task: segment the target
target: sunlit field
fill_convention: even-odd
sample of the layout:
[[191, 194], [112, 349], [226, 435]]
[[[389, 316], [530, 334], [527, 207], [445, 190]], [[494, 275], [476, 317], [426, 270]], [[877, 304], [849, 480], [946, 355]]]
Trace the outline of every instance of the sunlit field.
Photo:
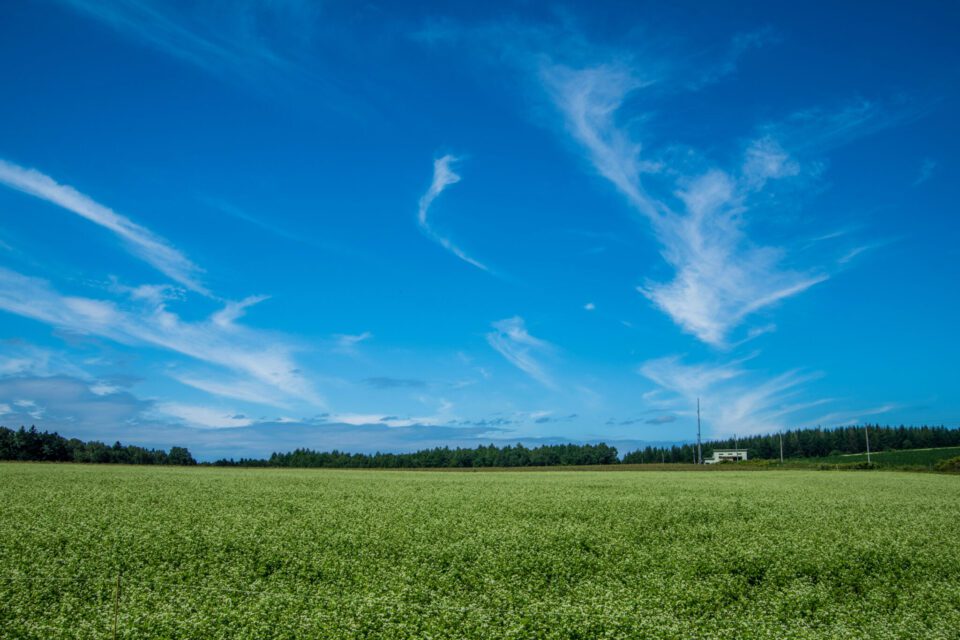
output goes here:
[[960, 477], [930, 474], [810, 471], [542, 472], [465, 473], [120, 467], [4, 463], [0, 468], [0, 629], [4, 638], [112, 638], [170, 638], [642, 638], [957, 638], [960, 627]]

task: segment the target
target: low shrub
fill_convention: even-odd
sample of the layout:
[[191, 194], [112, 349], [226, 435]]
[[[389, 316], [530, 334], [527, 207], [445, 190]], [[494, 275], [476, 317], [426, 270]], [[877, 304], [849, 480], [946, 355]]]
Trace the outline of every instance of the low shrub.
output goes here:
[[936, 466], [937, 471], [953, 473], [960, 473], [960, 455], [955, 457], [940, 461]]
[[880, 468], [880, 465], [877, 463], [862, 461], [857, 462], [841, 463], [821, 463], [816, 467], [820, 470], [871, 470]]

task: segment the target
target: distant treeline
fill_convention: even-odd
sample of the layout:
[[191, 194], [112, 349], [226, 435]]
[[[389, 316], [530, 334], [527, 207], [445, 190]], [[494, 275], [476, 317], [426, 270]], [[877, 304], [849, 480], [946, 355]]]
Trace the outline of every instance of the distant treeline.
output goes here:
[[196, 461], [187, 449], [182, 447], [172, 447], [169, 452], [130, 445], [123, 446], [119, 441], [112, 446], [96, 441], [85, 442], [75, 438], [67, 439], [54, 432], [38, 431], [35, 426], [27, 429], [21, 426], [17, 431], [0, 426], [0, 460], [130, 464], [157, 465], [197, 465]]
[[[823, 457], [839, 453], [864, 453], [866, 449], [866, 436], [868, 432], [871, 451], [898, 450], [960, 446], [960, 429], [924, 426], [918, 427], [870, 425], [829, 429], [813, 428], [786, 431], [782, 432], [783, 452], [784, 458], [810, 458]], [[702, 446], [704, 459], [711, 456], [714, 449], [747, 449], [749, 459], [780, 459], [780, 435], [776, 433], [704, 442]], [[689, 462], [695, 461], [696, 443], [670, 447], [650, 447], [625, 454], [622, 463]]]
[[266, 460], [261, 459], [219, 460], [212, 464], [216, 466], [299, 467], [320, 468], [455, 468], [596, 465], [615, 464], [619, 462], [617, 449], [602, 443], [581, 445], [573, 444], [548, 445], [532, 448], [525, 447], [521, 444], [498, 447], [494, 445], [479, 446], [475, 448], [455, 448], [441, 447], [402, 454], [384, 453], [366, 454], [335, 451], [329, 452], [319, 452], [306, 449], [298, 449], [290, 453], [274, 453]]
[[[504, 446], [482, 445], [475, 448], [455, 448], [441, 447], [409, 453], [350, 453], [338, 451], [324, 452], [302, 449], [287, 453], [274, 453], [267, 459], [221, 459], [209, 464], [216, 466], [314, 468], [456, 468], [600, 465], [648, 463], [693, 463], [696, 458], [696, 444], [686, 444], [667, 447], [648, 447], [628, 453], [620, 461], [616, 447], [600, 443], [546, 445], [530, 448], [521, 444]], [[197, 465], [187, 448], [173, 447], [169, 452], [116, 443], [112, 447], [97, 441], [86, 442], [73, 438], [67, 440], [56, 433], [40, 432], [36, 428], [13, 430], [0, 426], [0, 460], [171, 465]], [[869, 433], [871, 451], [898, 450], [960, 446], [960, 430], [943, 427], [896, 427], [872, 425], [831, 429], [814, 428], [785, 431], [782, 435], [784, 458], [818, 458], [840, 453], [862, 453], [866, 451], [866, 432]], [[710, 457], [714, 449], [747, 448], [749, 459], [777, 459], [780, 455], [780, 433], [703, 442], [703, 458]]]

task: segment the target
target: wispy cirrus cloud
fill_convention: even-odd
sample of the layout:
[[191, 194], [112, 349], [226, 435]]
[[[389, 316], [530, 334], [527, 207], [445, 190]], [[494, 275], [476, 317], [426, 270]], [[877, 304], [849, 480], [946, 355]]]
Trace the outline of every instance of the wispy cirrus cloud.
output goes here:
[[918, 172], [916, 179], [913, 181], [912, 186], [918, 186], [928, 181], [933, 176], [934, 172], [938, 165], [936, 161], [931, 158], [925, 158], [922, 163]]
[[[892, 109], [871, 100], [854, 100], [833, 109], [813, 108], [793, 112], [781, 120], [758, 125], [754, 139], [746, 144], [741, 158], [723, 166], [700, 161], [697, 169], [651, 157], [644, 145], [653, 111], [641, 112], [635, 107], [642, 99], [668, 94], [680, 87], [696, 90], [732, 74], [745, 53], [778, 41], [779, 35], [769, 26], [735, 35], [715, 66], [697, 65], [706, 69], [695, 82], [683, 79], [690, 76], [690, 60], [700, 60], [699, 54], [674, 56], [672, 60], [642, 54], [643, 47], [615, 48], [591, 43], [578, 30], [573, 19], [558, 25], [525, 26], [510, 22], [470, 28], [449, 22], [433, 23], [414, 37], [428, 45], [462, 43], [488, 53], [492, 40], [499, 55], [495, 59], [511, 65], [535, 83], [561, 117], [564, 131], [581, 149], [595, 172], [610, 182], [648, 223], [674, 276], [670, 281], [648, 280], [637, 289], [686, 332], [711, 345], [726, 349], [744, 340], [731, 340], [731, 334], [755, 315], [830, 278], [830, 268], [792, 264], [797, 257], [778, 245], [761, 242], [747, 232], [758, 205], [758, 193], [780, 179], [817, 177], [822, 164], [797, 160], [797, 156], [821, 153], [897, 123], [919, 111], [905, 104]], [[748, 330], [746, 339], [769, 330], [768, 321], [763, 331]]]
[[211, 317], [211, 322], [219, 327], [225, 329], [229, 329], [234, 326], [235, 321], [244, 316], [247, 309], [270, 298], [269, 296], [259, 295], [253, 296], [249, 296], [239, 301], [227, 301], [223, 309], [214, 313]]
[[349, 355], [355, 355], [357, 351], [357, 346], [373, 338], [373, 334], [367, 330], [359, 334], [335, 334], [333, 337], [334, 342], [332, 347], [333, 351]]
[[886, 403], [881, 405], [853, 410], [840, 410], [817, 416], [810, 421], [811, 424], [826, 425], [846, 425], [863, 423], [871, 418], [891, 412], [903, 406], [896, 403]]
[[785, 251], [775, 247], [758, 246], [747, 238], [742, 227], [743, 202], [730, 175], [716, 169], [696, 178], [677, 193], [685, 208], [684, 214], [670, 214], [657, 223], [657, 235], [663, 245], [661, 255], [676, 273], [672, 281], [666, 282], [649, 281], [637, 289], [687, 332], [712, 345], [726, 347], [728, 334], [755, 312], [804, 291], [829, 277], [825, 272], [799, 272], [781, 267]]
[[171, 418], [188, 426], [200, 429], [235, 429], [239, 427], [247, 427], [254, 423], [253, 419], [241, 413], [205, 405], [197, 405], [180, 402], [161, 402], [154, 405], [146, 417], [162, 420], [167, 420]]
[[770, 135], [765, 135], [751, 141], [745, 151], [740, 174], [742, 186], [749, 191], [756, 191], [762, 189], [768, 181], [796, 176], [801, 173], [801, 166], [783, 147], [777, 139]]
[[556, 384], [540, 360], [541, 356], [551, 354], [555, 349], [554, 345], [533, 336], [527, 331], [524, 320], [518, 316], [492, 323], [494, 330], [486, 335], [487, 342], [511, 364], [516, 367], [548, 388], [555, 388]]
[[640, 159], [641, 145], [615, 123], [615, 115], [631, 92], [648, 85], [653, 81], [643, 79], [625, 62], [612, 62], [584, 68], [575, 68], [560, 64], [546, 63], [540, 69], [540, 80], [557, 108], [563, 114], [566, 130], [585, 150], [591, 163], [599, 174], [611, 182], [628, 200], [632, 205], [653, 221], [662, 214], [661, 204], [647, 194], [640, 179], [641, 175], [652, 168]]
[[533, 83], [561, 116], [564, 131], [578, 145], [597, 174], [607, 179], [648, 222], [674, 275], [671, 281], [648, 280], [637, 289], [681, 328], [706, 343], [726, 349], [772, 329], [770, 323], [748, 330], [745, 338], [731, 340], [731, 334], [756, 315], [829, 279], [838, 260], [832, 256], [819, 265], [794, 263], [801, 255], [748, 233], [752, 217], [769, 219], [758, 193], [779, 179], [816, 179], [824, 164], [809, 158], [920, 115], [930, 106], [899, 98], [887, 103], [855, 98], [839, 105], [796, 110], [777, 121], [761, 123], [738, 161], [725, 156], [722, 164], [706, 162], [693, 148], [682, 161], [672, 163], [650, 155], [644, 144], [654, 140], [650, 126], [657, 108], [637, 109], [643, 101], [675, 93], [678, 89], [698, 90], [735, 72], [744, 54], [779, 41], [779, 34], [769, 26], [736, 34], [724, 51], [710, 50], [711, 64], [704, 64], [704, 52], [646, 55], [643, 41], [621, 46], [593, 43], [578, 29], [575, 15], [554, 24], [527, 25], [508, 20], [476, 26], [446, 20], [429, 22], [412, 37], [428, 47], [462, 45], [475, 49], [482, 60], [508, 64]]
[[427, 382], [419, 379], [398, 378], [383, 376], [376, 376], [363, 379], [362, 383], [367, 386], [377, 389], [387, 390], [392, 389], [402, 389], [423, 388], [427, 386]]
[[214, 372], [184, 372], [174, 371], [169, 374], [171, 378], [182, 384], [215, 396], [261, 405], [285, 409], [289, 409], [291, 405], [287, 397], [279, 395], [274, 387], [246, 377], [218, 374]]
[[[211, 297], [216, 297], [198, 280], [202, 270], [166, 241], [147, 229], [70, 187], [59, 183], [45, 174], [0, 160], [0, 183], [62, 207], [115, 233], [132, 253], [153, 266], [184, 288], [167, 284], [127, 286], [113, 278], [106, 289], [119, 297], [119, 301], [61, 295], [48, 282], [0, 268], [0, 308], [80, 334], [101, 336], [124, 344], [150, 346], [188, 356], [202, 362], [223, 367], [231, 373], [210, 373], [173, 376], [182, 383], [214, 395], [285, 408], [291, 398], [322, 407], [325, 402], [300, 373], [293, 360], [291, 348], [280, 340], [236, 323], [250, 307], [265, 300], [268, 296], [250, 296], [238, 301], [223, 301], [224, 307], [203, 321], [185, 321], [169, 309], [169, 303], [183, 301], [186, 289]], [[78, 375], [77, 370], [60, 368], [61, 371]], [[33, 301], [27, 300], [32, 292], [36, 294]]]
[[197, 321], [185, 320], [167, 308], [163, 302], [132, 300], [128, 303], [62, 294], [42, 279], [27, 276], [0, 267], [0, 309], [62, 329], [81, 334], [103, 337], [126, 345], [147, 346], [189, 357], [197, 361], [215, 365], [263, 384], [280, 398], [295, 398], [314, 406], [324, 406], [324, 401], [300, 371], [293, 358], [294, 349], [276, 336], [246, 327], [236, 322], [243, 309], [253, 303], [253, 298], [237, 304], [209, 318]]
[[298, 108], [311, 96], [322, 96], [311, 107], [333, 112], [339, 117], [350, 119], [377, 117], [377, 112], [366, 99], [367, 92], [356, 81], [356, 70], [343, 63], [359, 52], [360, 34], [352, 31], [358, 25], [351, 21], [339, 21], [335, 27], [330, 15], [338, 10], [329, 3], [277, 0], [232, 0], [228, 2], [173, 2], [162, 0], [57, 0], [60, 4], [80, 16], [97, 21], [134, 45], [151, 49], [203, 72], [219, 82], [229, 82], [267, 98], [288, 97], [282, 102], [290, 108]]
[[802, 400], [803, 384], [819, 377], [818, 373], [791, 371], [766, 379], [743, 366], [744, 359], [729, 362], [686, 364], [678, 356], [649, 360], [639, 367], [639, 373], [658, 386], [665, 395], [655, 403], [680, 415], [692, 415], [699, 399], [703, 401], [703, 416], [714, 437], [722, 437], [738, 434], [751, 434], [775, 431], [781, 428], [785, 420], [792, 419], [814, 407], [829, 403], [831, 399]]
[[749, 145], [737, 175], [714, 167], [698, 175], [682, 175], [670, 198], [653, 196], [644, 186], [643, 175], [660, 171], [659, 163], [646, 163], [641, 158], [642, 146], [617, 121], [617, 115], [628, 96], [646, 85], [631, 67], [616, 62], [576, 68], [547, 62], [540, 71], [541, 82], [564, 119], [566, 130], [582, 146], [596, 171], [612, 183], [649, 222], [662, 247], [661, 254], [676, 274], [670, 282], [648, 281], [637, 289], [686, 331], [712, 346], [726, 346], [729, 333], [757, 311], [797, 294], [828, 278], [827, 273], [797, 271], [781, 267], [785, 254], [781, 248], [758, 245], [746, 236], [744, 219], [749, 194], [764, 187], [768, 181], [798, 174], [799, 167], [769, 132]]
[[355, 258], [360, 257], [370, 260], [370, 256], [357, 249], [333, 242], [318, 239], [309, 235], [302, 229], [292, 230], [279, 225], [263, 216], [256, 216], [241, 208], [220, 198], [203, 197], [199, 199], [206, 205], [225, 215], [267, 232], [283, 240], [293, 243], [326, 251], [331, 253]]
[[211, 73], [229, 73], [239, 78], [254, 73], [261, 75], [266, 72], [289, 71], [294, 65], [293, 58], [284, 50], [283, 43], [301, 43], [309, 37], [315, 9], [310, 9], [310, 3], [242, 1], [225, 5], [226, 11], [219, 11], [214, 3], [189, 3], [185, 5], [147, 0], [60, 0], [63, 4], [106, 25], [134, 41], [145, 44]]
[[164, 239], [126, 217], [99, 203], [70, 186], [59, 183], [51, 177], [33, 169], [29, 169], [0, 159], [0, 184], [56, 205], [80, 216], [112, 232], [122, 239], [129, 251], [186, 288], [204, 295], [211, 295], [199, 279], [203, 271], [188, 258]]
[[137, 398], [128, 392], [117, 388], [108, 392], [87, 380], [66, 375], [44, 376], [27, 375], [0, 379], [0, 423], [9, 426], [29, 425], [42, 418], [43, 424], [51, 426], [68, 425], [76, 429], [107, 428], [115, 433], [118, 426], [122, 427], [139, 418], [143, 412], [151, 406], [150, 402]]
[[442, 415], [414, 416], [404, 417], [386, 414], [373, 414], [343, 413], [341, 414], [329, 414], [325, 419], [331, 423], [343, 424], [355, 426], [369, 426], [373, 425], [394, 428], [418, 426], [430, 426], [439, 425], [451, 422], [452, 418]]
[[0, 377], [19, 376], [36, 376], [41, 377], [62, 374], [80, 378], [89, 377], [87, 372], [61, 353], [47, 348], [40, 347], [18, 339], [0, 340]]
[[850, 263], [862, 255], [890, 243], [886, 241], [879, 241], [874, 243], [854, 246], [841, 255], [837, 260], [837, 265], [844, 266]]
[[832, 427], [855, 423], [896, 409], [899, 405], [892, 403], [861, 409], [836, 408], [823, 414], [825, 407], [841, 405], [843, 399], [827, 397], [809, 399], [807, 384], [821, 377], [820, 372], [793, 370], [770, 377], [745, 365], [753, 356], [727, 361], [687, 364], [678, 355], [646, 361], [637, 371], [657, 386], [655, 393], [646, 397], [651, 405], [677, 415], [694, 417], [698, 400], [702, 401], [702, 414], [704, 423], [714, 437], [775, 432], [799, 423]]
[[165, 402], [154, 405], [151, 411], [159, 420], [173, 418], [195, 428], [220, 429], [246, 427], [252, 425], [254, 420], [245, 415], [227, 410], [220, 409], [206, 405], [195, 405], [178, 402]]
[[434, 160], [432, 181], [429, 187], [420, 199], [418, 211], [418, 222], [421, 229], [426, 235], [462, 260], [484, 271], [489, 271], [488, 267], [468, 255], [448, 238], [435, 230], [428, 217], [430, 207], [439, 195], [448, 187], [460, 181], [462, 177], [453, 170], [452, 165], [459, 159], [449, 153]]
[[758, 29], [739, 33], [733, 36], [724, 52], [718, 56], [714, 55], [718, 61], [712, 64], [707, 63], [697, 79], [687, 83], [687, 88], [695, 91], [715, 83], [736, 72], [740, 60], [747, 52], [779, 42], [780, 36], [771, 26], [767, 25]]
[[895, 125], [914, 119], [925, 114], [931, 105], [922, 103], [909, 103], [892, 105], [873, 100], [853, 99], [828, 107], [819, 106], [793, 111], [781, 119], [761, 124], [759, 130], [761, 134], [772, 137], [795, 153], [822, 154]]

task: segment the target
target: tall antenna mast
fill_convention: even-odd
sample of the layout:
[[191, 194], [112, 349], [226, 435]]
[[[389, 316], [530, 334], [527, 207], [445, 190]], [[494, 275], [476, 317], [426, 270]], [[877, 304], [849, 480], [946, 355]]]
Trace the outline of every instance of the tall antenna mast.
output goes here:
[[697, 424], [698, 428], [697, 433], [697, 463], [702, 464], [701, 434], [700, 406], [700, 400], [698, 396], [697, 403]]

